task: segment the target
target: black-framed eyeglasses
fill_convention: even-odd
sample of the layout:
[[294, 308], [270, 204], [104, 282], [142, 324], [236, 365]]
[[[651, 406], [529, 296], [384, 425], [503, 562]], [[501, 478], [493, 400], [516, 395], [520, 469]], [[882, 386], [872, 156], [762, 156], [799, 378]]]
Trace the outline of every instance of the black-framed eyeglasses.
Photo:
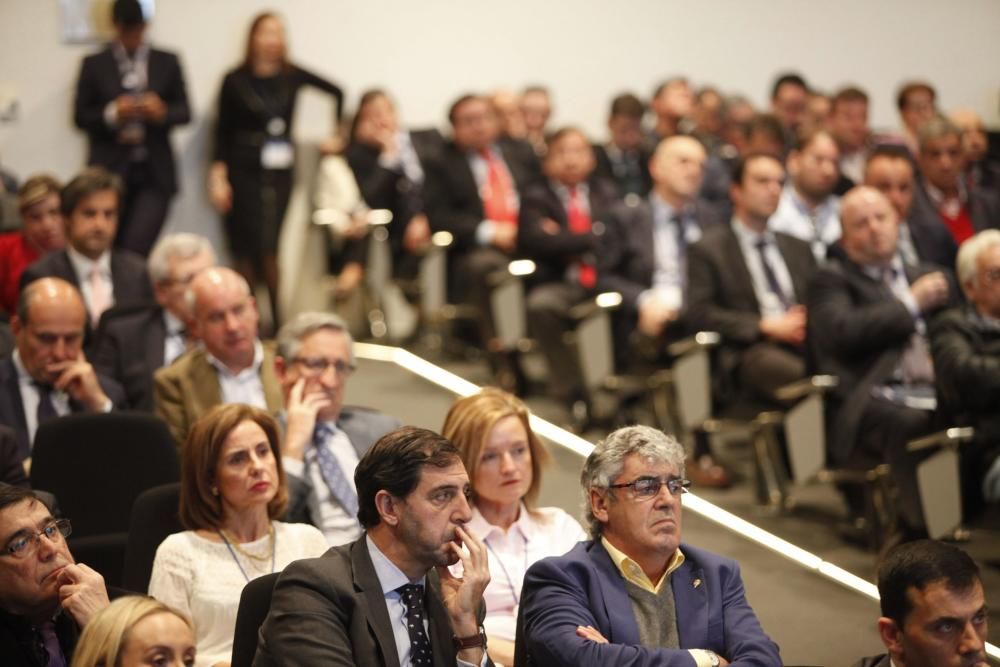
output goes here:
[[348, 377], [355, 370], [355, 366], [342, 360], [332, 360], [321, 357], [294, 357], [293, 362], [301, 366], [311, 373], [319, 375], [325, 372], [332, 367], [338, 376]]
[[28, 557], [35, 552], [40, 539], [44, 535], [50, 542], [56, 542], [70, 536], [72, 532], [71, 522], [67, 519], [58, 519], [47, 523], [39, 532], [28, 531], [15, 536], [0, 552], [0, 556], [11, 556], [19, 559]]
[[687, 479], [674, 477], [668, 478], [662, 478], [647, 476], [638, 478], [633, 482], [609, 485], [609, 489], [631, 488], [634, 495], [639, 498], [650, 498], [655, 496], [659, 493], [661, 486], [666, 485], [672, 496], [679, 496], [685, 493], [691, 485], [691, 481]]

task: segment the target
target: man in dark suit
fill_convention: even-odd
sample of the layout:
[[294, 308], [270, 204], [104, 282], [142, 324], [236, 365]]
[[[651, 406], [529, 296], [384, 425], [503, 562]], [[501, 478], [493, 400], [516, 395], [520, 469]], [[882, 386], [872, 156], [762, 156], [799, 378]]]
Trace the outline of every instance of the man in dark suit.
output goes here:
[[898, 248], [905, 265], [915, 266], [922, 262], [932, 263], [951, 271], [955, 265], [955, 259], [958, 247], [954, 239], [935, 213], [924, 207], [913, 207], [916, 184], [913, 164], [905, 147], [890, 145], [876, 147], [869, 157], [865, 167], [864, 184], [875, 188], [888, 198], [900, 220]]
[[5, 667], [47, 667], [71, 664], [80, 632], [95, 615], [109, 604], [105, 583], [100, 574], [86, 565], [75, 562], [65, 538], [70, 533], [70, 523], [67, 519], [57, 520], [39, 497], [29, 489], [0, 484], [0, 543], [3, 547], [3, 556], [0, 560], [0, 653]]
[[[907, 268], [897, 254], [898, 219], [889, 201], [875, 189], [863, 186], [852, 189], [842, 201], [840, 253], [820, 269], [810, 285], [807, 303], [809, 314], [808, 345], [814, 372], [838, 376], [839, 382], [827, 398], [827, 458], [833, 466], [869, 466], [873, 463], [888, 462], [900, 495], [898, 506], [903, 536], [919, 535], [924, 523], [916, 483], [914, 457], [906, 451], [907, 442], [928, 433], [933, 427], [934, 372], [926, 338], [926, 321], [952, 298], [949, 280], [939, 268], [928, 264]], [[853, 504], [850, 511], [860, 513], [861, 508]], [[857, 499], [847, 496], [849, 506]]]
[[475, 307], [479, 321], [481, 343], [492, 355], [498, 371], [509, 371], [512, 360], [501, 361], [498, 356], [502, 352], [490, 306], [491, 284], [487, 277], [506, 268], [517, 248], [518, 213], [523, 193], [529, 184], [540, 182], [542, 177], [533, 149], [526, 142], [500, 137], [495, 109], [487, 98], [475, 95], [463, 95], [451, 106], [449, 117], [453, 130], [453, 139], [446, 144], [440, 160], [427, 170], [425, 189], [430, 224], [433, 231], [446, 231], [452, 234], [453, 242], [449, 250], [449, 287], [456, 298]]
[[930, 334], [938, 398], [943, 424], [974, 427], [974, 442], [962, 448], [963, 503], [969, 511], [979, 509], [984, 498], [990, 502], [1000, 501], [1000, 414], [996, 407], [1000, 394], [1000, 256], [1000, 230], [984, 230], [965, 242], [959, 252], [957, 264], [959, 283], [967, 298], [964, 305], [941, 314], [931, 323]]
[[148, 254], [164, 223], [171, 198], [178, 190], [174, 159], [169, 140], [169, 131], [175, 126], [188, 123], [191, 117], [184, 80], [178, 58], [172, 53], [151, 48], [144, 38], [147, 23], [138, 0], [116, 0], [111, 11], [117, 37], [107, 48], [84, 59], [77, 84], [74, 108], [74, 123], [87, 134], [89, 143], [89, 164], [102, 166], [122, 177], [126, 188], [116, 246], [144, 255]]
[[1000, 193], [985, 189], [970, 189], [962, 176], [965, 162], [962, 144], [962, 131], [944, 117], [937, 116], [921, 125], [918, 134], [920, 147], [917, 159], [920, 175], [914, 199], [914, 208], [930, 219], [936, 218], [938, 222], [949, 230], [958, 246], [975, 233], [984, 229], [1000, 227]]
[[643, 197], [647, 195], [652, 186], [648, 163], [652, 152], [646, 150], [642, 141], [642, 120], [646, 111], [645, 105], [634, 94], [626, 93], [616, 96], [612, 101], [608, 122], [609, 140], [606, 144], [593, 146], [596, 162], [594, 174], [617, 184], [619, 197], [624, 198], [630, 194]]
[[734, 207], [734, 215], [730, 225], [721, 224], [707, 230], [702, 239], [688, 250], [688, 321], [695, 329], [720, 332], [722, 339], [714, 364], [715, 385], [714, 398], [720, 408], [733, 410], [744, 416], [782, 405], [775, 395], [778, 388], [805, 376], [804, 344], [806, 327], [806, 310], [803, 304], [807, 284], [817, 267], [809, 243], [768, 228], [768, 220], [778, 207], [785, 171], [777, 158], [766, 154], [751, 154], [737, 164], [730, 192]]
[[61, 194], [61, 205], [65, 224], [68, 247], [63, 250], [50, 253], [27, 267], [21, 277], [21, 289], [34, 280], [47, 276], [60, 278], [72, 284], [81, 293], [87, 312], [86, 341], [88, 348], [93, 341], [93, 334], [104, 311], [115, 305], [146, 303], [152, 300], [151, 284], [142, 258], [130, 251], [111, 248], [117, 226], [121, 189], [119, 178], [99, 167], [92, 167], [84, 170], [64, 187]]
[[[469, 504], [470, 482], [454, 444], [425, 428], [403, 427], [383, 436], [362, 458], [355, 473], [359, 504], [358, 517], [366, 533], [353, 543], [333, 548], [320, 558], [300, 560], [287, 567], [276, 583], [268, 615], [261, 628], [255, 667], [339, 664], [362, 667], [390, 665], [432, 665], [436, 667], [490, 664], [481, 625], [484, 615], [483, 593], [489, 580], [486, 546], [463, 528], [473, 515]], [[464, 571], [461, 579], [453, 577], [447, 567], [461, 561]]]
[[276, 371], [285, 402], [283, 417], [286, 430], [282, 445], [284, 468], [291, 478], [288, 520], [307, 522], [320, 528], [331, 545], [336, 546], [353, 541], [361, 535], [362, 529], [357, 519], [357, 490], [352, 480], [359, 460], [381, 436], [399, 426], [397, 419], [368, 409], [342, 406], [347, 382], [355, 367], [352, 338], [343, 320], [331, 313], [307, 312], [299, 315], [282, 327], [277, 336]]
[[29, 482], [18, 445], [16, 432], [11, 428], [0, 425], [0, 485], [5, 484], [16, 486], [29, 487]]
[[170, 365], [154, 372], [154, 409], [156, 414], [166, 422], [177, 444], [183, 444], [192, 425], [209, 409], [219, 404], [242, 403], [277, 413], [282, 406], [281, 391], [275, 371], [273, 343], [261, 343], [258, 337], [259, 314], [248, 283], [243, 276], [226, 267], [211, 267], [196, 274], [184, 296], [189, 308], [193, 336], [201, 342], [201, 346], [190, 350], [179, 357]]
[[766, 636], [746, 599], [737, 562], [681, 543], [682, 495], [690, 482], [684, 478], [684, 449], [675, 439], [647, 426], [632, 426], [617, 430], [597, 445], [587, 459], [581, 477], [588, 499], [586, 512], [593, 540], [580, 543], [564, 556], [543, 559], [530, 567], [525, 577], [519, 613], [515, 665], [557, 667], [596, 667], [606, 665], [713, 665], [728, 664], [781, 665], [778, 647]]
[[17, 437], [19, 461], [30, 457], [32, 443], [39, 424], [49, 419], [77, 412], [105, 412], [124, 406], [124, 392], [114, 381], [97, 373], [82, 351], [85, 313], [80, 296], [71, 284], [56, 278], [44, 278], [30, 284], [23, 292], [12, 325], [16, 348], [14, 354], [0, 362], [0, 423], [14, 429]]
[[568, 127], [556, 131], [549, 139], [543, 167], [548, 182], [535, 184], [526, 188], [520, 209], [518, 236], [519, 254], [534, 261], [537, 269], [530, 277], [527, 298], [528, 323], [548, 363], [550, 390], [557, 399], [569, 405], [585, 399], [577, 356], [563, 342], [564, 335], [573, 327], [568, 314], [574, 306], [595, 295], [599, 281], [597, 255], [605, 227], [606, 215], [616, 198], [615, 188], [609, 181], [591, 177], [594, 167], [593, 151], [585, 134], [579, 129]]
[[367, 206], [376, 209], [388, 209], [394, 215], [389, 227], [389, 238], [393, 254], [393, 272], [396, 277], [412, 279], [417, 277], [420, 256], [428, 247], [431, 237], [424, 192], [427, 165], [439, 156], [445, 142], [437, 129], [419, 130], [406, 130], [400, 127], [396, 110], [391, 100], [383, 90], [374, 89], [362, 94], [350, 143], [345, 153]]
[[153, 375], [156, 370], [171, 363], [186, 351], [192, 339], [189, 334], [190, 314], [183, 295], [197, 272], [216, 264], [216, 256], [209, 241], [203, 237], [188, 233], [166, 235], [158, 241], [150, 254], [147, 264], [156, 303], [117, 307], [108, 310], [102, 317], [93, 348], [93, 363], [100, 373], [113, 378], [125, 388], [129, 407], [149, 412], [154, 408]]
[[877, 623], [879, 633], [888, 653], [861, 659], [854, 667], [939, 667], [947, 665], [974, 665], [984, 667], [989, 664], [985, 650], [988, 614], [979, 569], [971, 557], [956, 546], [932, 540], [919, 540], [902, 545], [891, 551], [879, 566], [878, 579], [881, 613]]

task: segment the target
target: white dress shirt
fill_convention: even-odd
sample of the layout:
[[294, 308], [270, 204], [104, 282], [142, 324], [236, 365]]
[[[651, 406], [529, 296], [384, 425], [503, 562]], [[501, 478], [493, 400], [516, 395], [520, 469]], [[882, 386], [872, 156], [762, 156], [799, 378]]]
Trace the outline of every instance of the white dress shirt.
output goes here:
[[731, 223], [737, 238], [746, 264], [752, 279], [754, 291], [758, 301], [761, 318], [781, 316], [786, 311], [785, 307], [780, 300], [771, 290], [756, 245], [762, 237], [768, 241], [764, 251], [766, 257], [773, 270], [778, 283], [785, 295], [793, 302], [797, 301], [790, 273], [779, 250], [773, 233], [768, 229], [762, 234], [758, 234], [734, 218]]
[[75, 272], [80, 290], [88, 315], [92, 313], [90, 277], [95, 264], [99, 268], [102, 281], [106, 285], [107, 293], [111, 295], [111, 301], [108, 308], [115, 304], [113, 284], [110, 263], [110, 251], [106, 251], [95, 261], [88, 258], [77, 251], [72, 246], [66, 245], [67, 256]]
[[237, 373], [233, 374], [225, 364], [206, 351], [206, 357], [208, 361], [217, 371], [223, 404], [241, 403], [267, 410], [266, 399], [260, 373], [260, 369], [263, 362], [263, 347], [259, 339], [255, 343], [255, 349], [253, 361], [250, 366]]
[[[306, 448], [304, 459], [300, 460], [283, 456], [283, 463], [287, 473], [296, 477], [308, 479], [312, 489], [308, 499], [308, 503], [311, 515], [330, 546], [337, 546], [356, 540], [362, 534], [362, 529], [356, 517], [348, 513], [333, 495], [323, 476], [318, 462], [315, 446], [310, 445]], [[324, 422], [334, 435], [319, 445], [327, 448], [333, 455], [344, 474], [352, 489], [356, 492], [354, 473], [359, 461], [358, 454], [345, 432], [337, 427], [335, 423]]]
[[814, 254], [818, 262], [825, 261], [827, 247], [838, 241], [841, 235], [841, 229], [839, 217], [840, 201], [838, 196], [830, 195], [812, 211], [792, 185], [786, 185], [782, 193], [778, 208], [768, 222], [768, 226], [772, 231], [785, 233], [810, 243]]
[[[33, 446], [34, 437], [38, 427], [37, 412], [40, 400], [39, 388], [24, 366], [18, 350], [15, 349], [12, 355], [12, 361], [18, 374], [18, 382], [25, 419], [29, 443]], [[69, 393], [52, 389], [50, 396], [51, 401], [58, 416], [63, 416], [71, 413]]]
[[165, 308], [163, 312], [164, 318], [165, 333], [164, 348], [164, 366], [168, 366], [178, 357], [187, 350], [184, 324]]

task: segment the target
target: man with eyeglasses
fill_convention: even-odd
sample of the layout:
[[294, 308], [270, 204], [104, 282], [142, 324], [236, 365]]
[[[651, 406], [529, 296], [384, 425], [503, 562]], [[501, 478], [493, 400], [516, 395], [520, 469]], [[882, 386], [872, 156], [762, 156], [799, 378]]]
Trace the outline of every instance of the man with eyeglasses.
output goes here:
[[564, 556], [538, 561], [526, 573], [521, 602], [515, 664], [584, 667], [604, 665], [696, 665], [700, 667], [735, 664], [782, 665], [777, 647], [763, 631], [745, 596], [738, 565], [733, 561], [681, 542], [681, 497], [690, 482], [684, 478], [684, 450], [677, 440], [647, 426], [632, 426], [617, 430], [597, 445], [586, 460], [581, 477], [592, 540], [580, 543]]
[[334, 314], [306, 311], [284, 325], [278, 333], [275, 368], [285, 401], [285, 409], [281, 416], [285, 427], [282, 449], [284, 467], [289, 476], [289, 505], [286, 520], [308, 522], [320, 528], [332, 547], [356, 540], [363, 532], [358, 520], [358, 499], [354, 473], [360, 459], [380, 437], [398, 427], [398, 420], [370, 409], [342, 406], [347, 381], [355, 368], [352, 338], [343, 320]]
[[274, 346], [260, 342], [258, 335], [259, 314], [248, 283], [241, 275], [226, 267], [211, 267], [198, 273], [188, 286], [184, 298], [190, 312], [192, 335], [201, 342], [201, 346], [185, 353], [170, 365], [157, 371], [154, 376], [154, 410], [168, 425], [178, 445], [183, 443], [190, 428], [198, 418], [215, 405], [233, 403], [247, 404], [276, 413], [282, 406], [281, 389], [274, 371]]
[[146, 264], [152, 281], [155, 302], [111, 308], [102, 316], [94, 347], [94, 365], [100, 372], [115, 379], [125, 388], [129, 406], [135, 410], [153, 411], [153, 375], [156, 370], [171, 363], [187, 350], [192, 341], [190, 334], [190, 313], [184, 298], [187, 287], [198, 272], [216, 264], [216, 254], [207, 238], [190, 233], [164, 235], [153, 248]]
[[102, 576], [84, 564], [75, 562], [65, 541], [72, 528], [66, 519], [56, 520], [45, 505], [28, 489], [0, 484], [0, 661], [6, 667], [47, 667], [68, 665], [81, 630], [94, 615], [110, 603]]

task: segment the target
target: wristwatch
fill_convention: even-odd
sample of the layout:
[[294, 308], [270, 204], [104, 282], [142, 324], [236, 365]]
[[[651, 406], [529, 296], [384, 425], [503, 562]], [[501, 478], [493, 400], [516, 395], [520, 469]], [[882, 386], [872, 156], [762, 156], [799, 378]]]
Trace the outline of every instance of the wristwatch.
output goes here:
[[[461, 637], [453, 636], [453, 643], [456, 651], [461, 651], [466, 649], [477, 648], [481, 647], [485, 650], [487, 646], [487, 640], [484, 628], [480, 625], [479, 631], [476, 635]], [[716, 658], [716, 665], [719, 663]]]
[[705, 651], [709, 659], [712, 667], [719, 667], [721, 663], [719, 656], [715, 652], [708, 650]]

